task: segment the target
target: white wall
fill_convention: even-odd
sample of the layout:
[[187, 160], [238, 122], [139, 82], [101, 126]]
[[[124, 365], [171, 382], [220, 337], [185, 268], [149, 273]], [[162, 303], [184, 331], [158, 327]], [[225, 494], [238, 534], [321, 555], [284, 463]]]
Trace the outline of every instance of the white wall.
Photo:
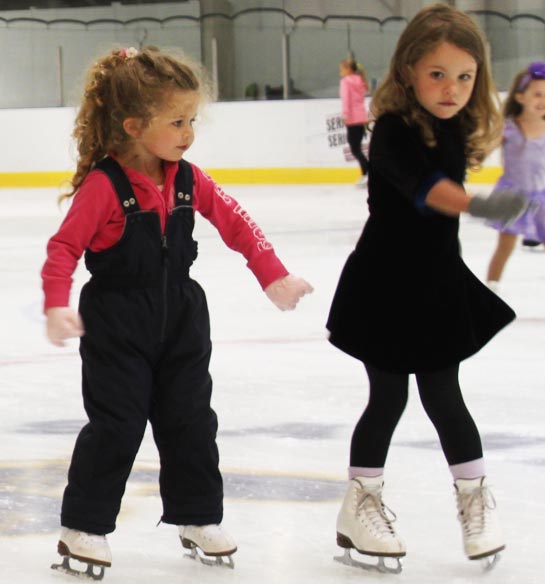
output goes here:
[[[355, 168], [355, 162], [346, 158], [345, 131], [340, 122], [340, 104], [338, 99], [315, 100], [230, 102], [209, 104], [196, 126], [196, 141], [186, 157], [203, 168]], [[70, 108], [0, 110], [0, 126], [3, 138], [0, 142], [0, 172], [71, 171], [75, 167], [74, 147], [71, 137], [74, 110]], [[488, 165], [499, 165], [497, 153], [489, 160]]]
[[[196, 140], [187, 158], [205, 168], [218, 168], [354, 166], [344, 160], [342, 141], [345, 133], [342, 128], [328, 132], [327, 123], [340, 115], [339, 101], [335, 99], [317, 100], [230, 102], [209, 104], [196, 126]], [[74, 168], [74, 147], [71, 137], [74, 109], [69, 108], [0, 110], [0, 125], [3, 137], [0, 143], [0, 172], [65, 171]]]
[[[342, 128], [328, 132], [328, 122], [340, 116], [340, 102], [336, 99], [318, 100], [264, 101], [217, 103], [212, 105], [197, 128], [197, 138], [189, 157], [201, 166], [216, 168], [245, 167], [285, 167], [289, 168], [326, 166], [333, 167], [354, 166], [344, 160], [342, 141], [346, 132]], [[338, 139], [332, 141], [332, 135]]]
[[65, 171], [74, 169], [73, 159], [70, 155], [71, 135], [73, 122], [74, 110], [67, 108], [47, 108], [43, 109], [0, 109], [0, 126], [1, 130], [0, 151], [0, 172]]

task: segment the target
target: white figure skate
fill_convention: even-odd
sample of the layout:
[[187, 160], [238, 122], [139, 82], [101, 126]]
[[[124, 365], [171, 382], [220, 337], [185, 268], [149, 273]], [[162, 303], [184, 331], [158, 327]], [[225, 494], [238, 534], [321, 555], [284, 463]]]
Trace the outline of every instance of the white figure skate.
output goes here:
[[360, 188], [363, 189], [367, 187], [368, 181], [368, 175], [362, 175], [355, 184], [356, 188]]
[[499, 560], [499, 552], [505, 548], [505, 544], [502, 534], [496, 509], [496, 502], [485, 481], [485, 477], [479, 477], [475, 479], [459, 479], [455, 481], [455, 485], [458, 513], [458, 518], [462, 527], [462, 534], [465, 553], [470, 560], [481, 560], [484, 571], [491, 570]]
[[[382, 498], [383, 476], [376, 477], [357, 477], [351, 480], [337, 519], [337, 544], [345, 550], [343, 556], [333, 558], [344, 564], [374, 571], [390, 573], [400, 573], [402, 569], [401, 558], [406, 555], [405, 545], [395, 532], [392, 524], [395, 520], [395, 514], [384, 505]], [[351, 557], [350, 552], [352, 548], [362, 554], [377, 557], [378, 561], [374, 564], [358, 561]], [[386, 564], [385, 559], [390, 559], [394, 560], [394, 565]]]
[[[111, 552], [107, 541], [106, 536], [92, 534], [63, 527], [60, 536], [58, 543], [58, 552], [63, 558], [62, 563], [58, 564], [52, 564], [51, 568], [71, 575], [97, 581], [103, 579], [106, 567], [110, 567], [112, 560]], [[70, 559], [74, 559], [87, 565], [86, 569], [80, 570], [75, 568], [70, 565]]]
[[237, 550], [237, 546], [233, 538], [227, 533], [223, 529], [220, 525], [210, 524], [211, 525], [197, 526], [192, 525], [186, 526], [179, 526], [179, 535], [183, 547], [190, 550], [186, 557], [197, 560], [206, 565], [227, 567], [233, 569], [234, 563], [232, 556]]

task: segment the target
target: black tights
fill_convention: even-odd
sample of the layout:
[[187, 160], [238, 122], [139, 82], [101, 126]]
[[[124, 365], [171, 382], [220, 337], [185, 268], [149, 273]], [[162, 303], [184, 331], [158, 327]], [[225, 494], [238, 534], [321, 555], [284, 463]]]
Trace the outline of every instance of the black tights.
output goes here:
[[366, 175], [368, 172], [369, 162], [361, 150], [361, 145], [366, 133], [365, 126], [361, 124], [359, 125], [350, 125], [346, 126], [347, 134], [347, 139], [352, 155], [355, 157], [359, 164], [361, 169], [362, 175]]
[[[458, 365], [443, 370], [429, 373], [415, 373], [421, 401], [438, 434], [443, 451], [449, 466], [482, 458], [482, 446], [478, 430], [464, 402], [458, 380]], [[354, 430], [352, 438], [350, 456], [350, 466], [380, 468], [384, 467], [392, 436], [407, 403], [408, 397], [408, 375], [385, 372], [365, 364], [370, 384], [369, 402]]]

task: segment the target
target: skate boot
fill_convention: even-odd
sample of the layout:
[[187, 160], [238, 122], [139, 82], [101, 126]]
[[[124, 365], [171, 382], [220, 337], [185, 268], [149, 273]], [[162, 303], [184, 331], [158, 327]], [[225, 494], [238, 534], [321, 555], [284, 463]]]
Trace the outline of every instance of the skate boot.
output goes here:
[[475, 479], [459, 479], [455, 481], [455, 485], [458, 513], [458, 518], [461, 524], [464, 548], [465, 553], [470, 560], [482, 560], [484, 570], [491, 570], [499, 559], [498, 553], [506, 547], [502, 535], [496, 510], [496, 501], [485, 483], [485, 477], [479, 477]]
[[[395, 532], [393, 524], [396, 518], [394, 513], [385, 506], [382, 500], [383, 476], [376, 477], [357, 477], [351, 480], [337, 519], [337, 544], [345, 550], [344, 555], [333, 559], [345, 564], [379, 572], [400, 573], [402, 568], [400, 558], [406, 555], [405, 545]], [[379, 557], [376, 564], [366, 563], [353, 559], [350, 554], [352, 548], [362, 554]], [[385, 564], [385, 558], [393, 558], [394, 566]]]
[[[93, 580], [101, 580], [104, 576], [105, 568], [111, 566], [112, 558], [110, 549], [107, 541], [106, 536], [93, 534], [63, 527], [61, 531], [60, 538], [58, 542], [58, 553], [63, 557], [62, 564], [53, 564], [51, 568], [72, 575], [87, 578]], [[74, 559], [87, 565], [86, 569], [82, 570], [74, 568], [70, 565], [70, 559]]]
[[368, 180], [368, 175], [366, 174], [367, 175], [362, 175], [355, 184], [356, 188], [364, 188], [367, 186]]
[[500, 294], [500, 285], [499, 281], [493, 280], [488, 280], [487, 283], [488, 288], [493, 292], [498, 295]]
[[[213, 565], [234, 568], [234, 563], [232, 556], [237, 550], [237, 546], [233, 538], [227, 533], [223, 529], [220, 525], [211, 524], [209, 525], [197, 526], [193, 525], [185, 526], [179, 526], [179, 535], [183, 547], [191, 551], [186, 557], [198, 560], [207, 565]], [[213, 560], [208, 558], [216, 558]]]
[[534, 249], [541, 245], [543, 243], [540, 241], [534, 240], [532, 239], [524, 238], [522, 242], [522, 246], [526, 248], [533, 249]]

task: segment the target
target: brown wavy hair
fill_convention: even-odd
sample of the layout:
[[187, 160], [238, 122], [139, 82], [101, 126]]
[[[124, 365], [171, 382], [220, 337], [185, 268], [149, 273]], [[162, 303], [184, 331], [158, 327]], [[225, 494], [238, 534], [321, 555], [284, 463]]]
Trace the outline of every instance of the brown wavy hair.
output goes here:
[[474, 169], [479, 169], [484, 159], [500, 142], [502, 126], [498, 94], [492, 78], [488, 53], [484, 37], [476, 23], [469, 15], [446, 4], [433, 4], [421, 10], [409, 23], [399, 38], [386, 78], [379, 84], [371, 104], [371, 110], [375, 118], [387, 112], [399, 114], [409, 125], [420, 127], [422, 138], [430, 148], [436, 145], [431, 115], [419, 105], [410, 83], [411, 69], [425, 54], [433, 50], [443, 42], [447, 42], [469, 53], [477, 63], [477, 73], [472, 94], [466, 106], [458, 115], [460, 119], [466, 142], [465, 151], [468, 167]]
[[165, 104], [174, 90], [198, 91], [202, 102], [214, 96], [211, 86], [201, 68], [181, 54], [168, 53], [152, 46], [142, 50], [130, 49], [115, 49], [99, 59], [91, 66], [86, 79], [83, 96], [75, 121], [73, 133], [77, 146], [77, 168], [70, 182], [70, 191], [60, 196], [60, 200], [73, 196], [89, 173], [98, 162], [111, 152], [121, 154], [127, 150], [131, 139], [124, 130], [123, 123], [127, 118], [139, 118], [146, 126]]

